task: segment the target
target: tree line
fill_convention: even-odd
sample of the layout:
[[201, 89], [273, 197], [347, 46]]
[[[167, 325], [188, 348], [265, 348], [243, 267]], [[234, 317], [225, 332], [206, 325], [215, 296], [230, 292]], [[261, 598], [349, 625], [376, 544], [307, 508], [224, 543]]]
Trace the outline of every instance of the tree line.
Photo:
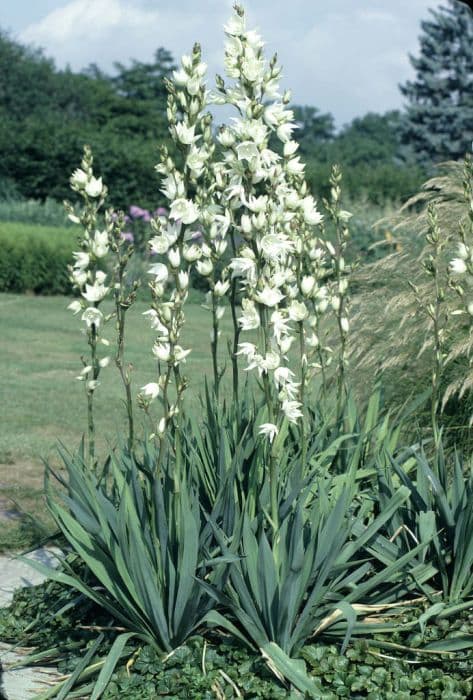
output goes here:
[[[150, 176], [158, 159], [158, 147], [164, 143], [173, 155], [173, 147], [167, 131], [165, 80], [175, 67], [171, 52], [159, 47], [150, 62], [133, 61], [128, 65], [117, 63], [111, 76], [94, 64], [81, 72], [60, 69], [40, 50], [22, 45], [0, 30], [0, 197], [54, 198], [60, 200], [68, 195], [68, 175], [79, 161], [84, 142], [92, 146], [98, 168], [110, 187], [115, 207], [126, 207], [133, 203], [152, 208], [160, 204], [157, 176]], [[471, 147], [473, 136], [473, 14], [467, 5], [454, 0], [449, 0], [421, 24], [419, 56], [410, 58], [416, 77], [400, 87], [406, 101], [405, 110], [360, 116], [336, 132], [333, 116], [312, 106], [293, 106], [299, 127], [297, 136], [307, 167], [308, 180], [317, 196], [326, 194], [331, 163], [339, 162], [344, 170], [345, 191], [353, 197], [365, 196], [376, 202], [404, 199], [415, 191], [433, 164], [443, 160], [461, 158]]]

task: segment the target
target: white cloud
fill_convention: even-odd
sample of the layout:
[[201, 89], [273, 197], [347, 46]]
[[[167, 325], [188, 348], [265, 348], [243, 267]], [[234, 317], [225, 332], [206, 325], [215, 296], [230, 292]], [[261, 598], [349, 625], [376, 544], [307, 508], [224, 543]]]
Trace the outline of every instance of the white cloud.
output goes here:
[[[351, 0], [320, 0], [312, 4], [304, 0], [259, 0], [253, 3], [247, 0], [249, 24], [260, 28], [269, 55], [277, 51], [284, 68], [283, 85], [292, 89], [295, 102], [314, 105], [325, 111], [332, 111], [340, 124], [365, 111], [383, 111], [401, 106], [402, 101], [397, 85], [413, 75], [407, 60], [408, 52], [417, 53], [420, 18], [427, 16], [427, 7], [437, 0], [399, 0], [394, 6], [391, 0], [365, 0], [356, 4]], [[135, 0], [58, 0], [62, 5], [23, 30], [19, 37], [22, 41], [39, 45], [62, 66], [68, 63], [77, 70], [93, 62], [109, 71], [115, 61], [125, 62], [131, 58], [148, 62], [159, 45], [169, 49], [177, 60], [183, 53], [189, 53], [195, 40], [202, 42], [204, 58], [209, 65], [209, 79], [223, 70], [223, 24], [231, 10], [232, 0]]]
[[21, 34], [23, 41], [50, 44], [64, 44], [71, 41], [76, 42], [80, 40], [91, 40], [108, 35], [116, 30], [123, 31], [126, 27], [132, 31], [158, 23], [160, 15], [158, 11], [145, 10], [119, 0], [75, 0], [52, 11], [38, 22], [27, 27]]
[[[181, 0], [177, 2], [150, 0], [71, 0], [50, 12], [40, 20], [27, 26], [17, 35], [20, 41], [43, 47], [47, 55], [51, 55], [61, 68], [67, 64], [78, 71], [93, 62], [109, 71], [115, 61], [125, 62], [132, 58], [144, 61], [150, 60], [157, 48], [161, 46], [170, 50], [177, 60], [183, 53], [189, 53], [195, 41], [200, 40], [204, 45], [204, 50], [215, 51], [222, 36], [221, 27], [231, 8], [231, 0], [227, 2], [208, 0], [205, 11], [198, 12], [194, 3]], [[211, 44], [207, 48], [208, 37]]]

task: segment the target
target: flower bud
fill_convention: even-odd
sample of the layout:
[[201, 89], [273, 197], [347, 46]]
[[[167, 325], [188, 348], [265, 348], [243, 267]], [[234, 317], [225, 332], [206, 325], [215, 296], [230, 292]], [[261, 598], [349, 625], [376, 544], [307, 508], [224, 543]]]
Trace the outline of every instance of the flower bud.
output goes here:
[[165, 291], [165, 287], [163, 283], [159, 282], [152, 282], [151, 285], [154, 295], [159, 298], [163, 296]]
[[215, 283], [214, 290], [213, 289], [215, 296], [219, 297], [223, 297], [226, 293], [228, 290], [230, 286], [230, 282], [228, 281], [219, 281]]
[[215, 251], [216, 253], [219, 257], [223, 255], [226, 250], [228, 246], [228, 242], [227, 241], [222, 239], [215, 244]]
[[304, 296], [309, 297], [313, 292], [315, 287], [316, 281], [313, 276], [304, 276], [301, 281], [301, 291]]
[[75, 300], [68, 305], [67, 309], [72, 311], [74, 315], [75, 314], [76, 314], [82, 310], [82, 305], [80, 301], [76, 300]]
[[160, 387], [158, 383], [152, 382], [141, 387], [141, 391], [144, 397], [151, 401], [155, 399], [159, 394]]
[[306, 342], [308, 346], [314, 348], [318, 347], [319, 343], [319, 339], [317, 335], [314, 333], [312, 334], [306, 338]]
[[235, 137], [233, 133], [227, 128], [222, 128], [218, 135], [218, 139], [222, 146], [227, 148], [232, 146], [235, 142]]
[[283, 355], [287, 353], [290, 349], [293, 342], [294, 338], [293, 336], [286, 336], [282, 338], [281, 339], [279, 343], [279, 347]]
[[171, 265], [175, 269], [179, 267], [180, 263], [180, 254], [178, 249], [177, 248], [173, 248], [168, 251], [168, 259]]
[[213, 269], [213, 265], [211, 260], [207, 259], [203, 260], [199, 260], [196, 264], [196, 268], [199, 273], [200, 274], [205, 277], [210, 275]]
[[325, 244], [327, 249], [330, 254], [330, 255], [335, 256], [336, 254], [335, 248], [334, 247], [330, 241], [325, 241]]
[[184, 259], [188, 262], [194, 262], [200, 258], [202, 254], [201, 249], [196, 244], [192, 244], [184, 249], [183, 254]]
[[461, 241], [458, 245], [458, 253], [459, 257], [463, 260], [467, 260], [469, 256], [469, 251], [466, 245], [462, 242]]
[[252, 225], [250, 217], [246, 214], [243, 214], [241, 218], [241, 222], [240, 223], [242, 232], [245, 234], [250, 234], [252, 230]]
[[299, 302], [295, 299], [291, 304], [288, 309], [289, 318], [296, 322], [300, 322], [304, 320], [308, 317], [308, 310], [306, 306], [303, 302]]
[[189, 276], [187, 272], [185, 271], [180, 271], [178, 274], [178, 285], [181, 290], [184, 290], [188, 288], [189, 282]]
[[264, 211], [262, 211], [257, 214], [259, 215], [253, 217], [253, 222], [255, 226], [258, 230], [261, 230], [265, 227], [266, 223], [266, 215]]
[[299, 144], [295, 141], [291, 140], [284, 143], [283, 152], [285, 157], [289, 158], [290, 157], [296, 152], [299, 147]]

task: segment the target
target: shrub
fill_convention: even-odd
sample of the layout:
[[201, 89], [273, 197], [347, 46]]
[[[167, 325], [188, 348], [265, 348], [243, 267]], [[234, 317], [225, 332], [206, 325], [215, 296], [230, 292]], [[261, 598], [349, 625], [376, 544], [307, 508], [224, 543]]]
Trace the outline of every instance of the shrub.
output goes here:
[[31, 292], [38, 294], [68, 294], [71, 290], [67, 269], [74, 248], [75, 236], [72, 230], [41, 226], [32, 226], [16, 223], [0, 223], [0, 241], [2, 252], [0, 259], [0, 292], [14, 292], [18, 293]]
[[15, 193], [13, 189], [8, 190], [8, 182], [0, 179], [0, 221], [5, 222], [11, 222], [15, 221], [32, 224], [39, 224], [47, 226], [58, 226], [63, 227], [69, 223], [63, 204], [49, 197], [43, 201], [32, 199], [25, 199]]

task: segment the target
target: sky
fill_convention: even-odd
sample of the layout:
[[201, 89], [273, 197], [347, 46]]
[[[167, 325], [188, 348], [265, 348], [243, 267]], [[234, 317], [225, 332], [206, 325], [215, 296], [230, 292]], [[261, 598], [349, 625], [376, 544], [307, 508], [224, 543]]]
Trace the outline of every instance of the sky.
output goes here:
[[[381, 112], [402, 107], [402, 98], [397, 85], [414, 76], [407, 55], [417, 53], [421, 19], [428, 17], [428, 9], [438, 7], [438, 0], [245, 0], [249, 26], [258, 28], [263, 37], [269, 54], [276, 52], [283, 67], [283, 88], [291, 88], [294, 104], [307, 104], [332, 113], [340, 126], [370, 111]], [[21, 42], [39, 46], [63, 68], [68, 64], [77, 71], [92, 63], [111, 71], [114, 61], [127, 62], [132, 58], [148, 62], [158, 47], [163, 46], [177, 58], [190, 51], [195, 40], [201, 43], [211, 77], [223, 71], [223, 25], [230, 15], [233, 0], [13, 0], [0, 2], [0, 26]]]

